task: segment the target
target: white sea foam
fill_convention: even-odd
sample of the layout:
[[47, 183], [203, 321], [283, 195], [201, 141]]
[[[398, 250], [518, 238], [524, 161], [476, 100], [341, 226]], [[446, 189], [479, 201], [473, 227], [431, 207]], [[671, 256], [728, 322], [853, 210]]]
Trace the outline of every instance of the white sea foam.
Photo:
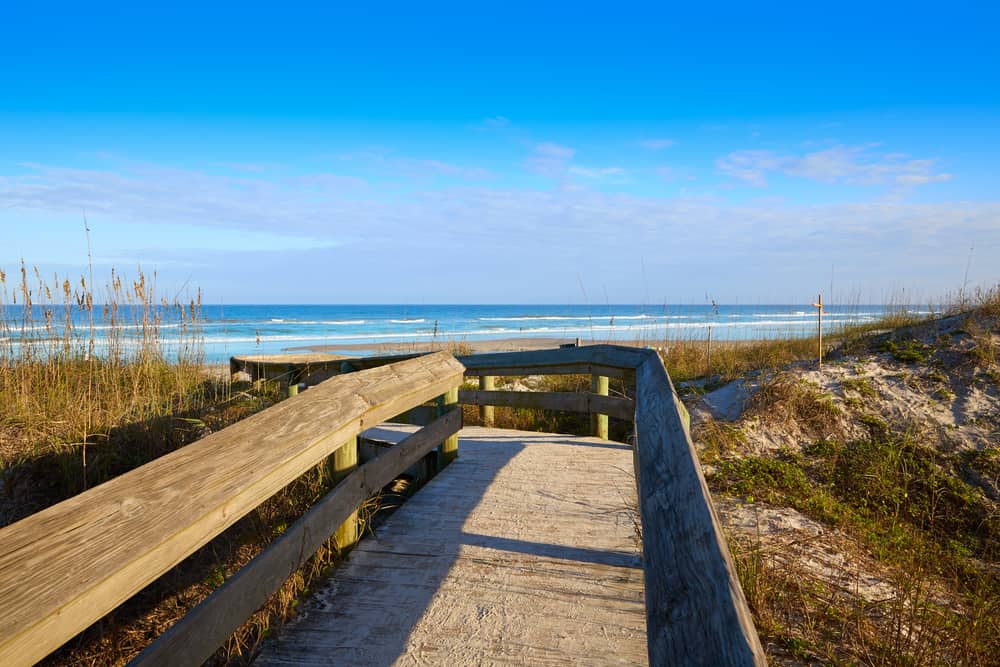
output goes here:
[[514, 316], [512, 317], [484, 317], [478, 318], [478, 321], [499, 321], [503, 322], [524, 321], [585, 321], [592, 318], [588, 317], [554, 316]]

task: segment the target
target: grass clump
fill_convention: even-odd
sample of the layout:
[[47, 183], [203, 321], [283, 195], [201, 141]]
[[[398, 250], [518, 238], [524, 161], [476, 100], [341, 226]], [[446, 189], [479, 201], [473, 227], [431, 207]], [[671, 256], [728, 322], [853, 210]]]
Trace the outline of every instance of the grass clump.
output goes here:
[[878, 398], [879, 394], [871, 382], [870, 378], [862, 377], [855, 378], [844, 378], [841, 385], [846, 389], [854, 392], [863, 397], [870, 398]]
[[826, 437], [836, 429], [844, 413], [840, 407], [834, 403], [833, 396], [822, 391], [818, 385], [804, 379], [797, 379], [786, 373], [781, 373], [761, 385], [759, 389], [748, 401], [746, 411], [748, 415], [766, 416], [769, 421], [796, 427], [817, 438]]
[[660, 354], [673, 382], [683, 382], [711, 375], [719, 375], [718, 384], [735, 379], [753, 371], [776, 370], [797, 362], [816, 358], [817, 344], [815, 338], [791, 338], [785, 339], [750, 341], [725, 341], [713, 343], [711, 347], [711, 365], [707, 363], [708, 346], [705, 341], [678, 339], [663, 342], [664, 351]]
[[735, 424], [715, 420], [708, 418], [701, 423], [698, 429], [697, 444], [700, 445], [699, 456], [701, 464], [713, 464], [733, 454], [745, 443], [746, 437], [741, 428]]
[[901, 341], [894, 341], [887, 338], [879, 347], [879, 351], [891, 354], [898, 362], [913, 364], [926, 362], [931, 352], [931, 346], [913, 339], [909, 339]]

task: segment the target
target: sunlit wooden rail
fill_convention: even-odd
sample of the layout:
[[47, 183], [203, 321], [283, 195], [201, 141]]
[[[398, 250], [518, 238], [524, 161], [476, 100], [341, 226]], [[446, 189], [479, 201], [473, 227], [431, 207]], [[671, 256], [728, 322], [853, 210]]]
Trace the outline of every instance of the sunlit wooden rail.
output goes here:
[[[648, 659], [651, 664], [764, 664], [763, 654], [699, 465], [681, 406], [657, 352], [607, 344], [530, 352], [471, 355], [454, 358], [444, 353], [353, 359], [314, 357], [285, 361], [234, 359], [234, 370], [314, 386], [272, 408], [67, 501], [0, 530], [0, 665], [30, 664], [47, 655], [186, 557], [311, 467], [329, 457], [341, 480], [334, 490], [255, 559], [137, 658], [136, 664], [195, 665], [205, 660], [272, 592], [332, 534], [347, 546], [357, 537], [352, 517], [362, 501], [436, 448], [440, 467], [459, 455], [456, 433], [462, 425], [458, 403], [478, 405], [485, 420], [492, 405], [542, 408], [590, 413], [595, 436], [607, 438], [608, 416], [634, 423], [631, 440], [641, 523]], [[357, 434], [395, 416], [423, 411], [410, 421], [427, 425], [374, 460], [357, 467]], [[531, 374], [590, 374], [591, 393], [496, 391], [494, 377]], [[608, 397], [608, 378], [623, 378], [631, 396]], [[458, 390], [463, 378], [479, 380], [479, 389]]]
[[343, 478], [334, 490], [268, 548], [137, 659], [139, 664], [200, 665], [226, 638], [270, 596], [290, 574], [336, 532], [348, 543], [355, 538], [351, 518], [360, 503], [434, 448], [445, 444], [462, 425], [459, 410], [451, 411], [384, 456], [357, 468], [356, 434], [420, 404], [455, 391], [462, 379], [463, 367], [448, 354], [438, 353], [336, 378], [148, 464], [0, 530], [0, 666], [28, 665], [36, 662], [122, 603], [309, 469], [330, 456]]

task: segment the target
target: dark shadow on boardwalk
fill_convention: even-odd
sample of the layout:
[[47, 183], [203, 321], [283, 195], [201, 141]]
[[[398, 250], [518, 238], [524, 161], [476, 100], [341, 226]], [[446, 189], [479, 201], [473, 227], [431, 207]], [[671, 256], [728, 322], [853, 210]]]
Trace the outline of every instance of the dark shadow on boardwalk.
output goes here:
[[[637, 554], [486, 534], [467, 529], [466, 523], [502, 470], [525, 449], [532, 436], [521, 435], [509, 437], [462, 436], [459, 458], [398, 510], [372, 537], [365, 538], [331, 580], [305, 607], [302, 617], [280, 634], [277, 640], [266, 646], [256, 665], [367, 665], [381, 667], [396, 664], [477, 664], [481, 659], [456, 657], [449, 646], [420, 645], [420, 656], [404, 656], [412, 633], [438, 594], [463, 549], [473, 548], [477, 556], [462, 555], [466, 567], [474, 567], [477, 579], [491, 592], [494, 577], [506, 581], [515, 595], [530, 593], [559, 598], [579, 597], [572, 603], [585, 605], [588, 599], [605, 608], [634, 608], [634, 594], [617, 588], [616, 572], [635, 572], [641, 581], [641, 563]], [[456, 608], [441, 619], [443, 644], [491, 612], [488, 605], [475, 608], [478, 590], [466, 595], [451, 583]], [[558, 576], [567, 570], [588, 572], [603, 567], [601, 584], [570, 591], [564, 590]], [[513, 490], [514, 495], [549, 507], [558, 501], [529, 489]], [[538, 435], [539, 442], [605, 447], [604, 443], [584, 442], [568, 437]], [[567, 499], [562, 503], [574, 514], [607, 514], [607, 508], [580, 505]], [[547, 656], [553, 651], [547, 646], [528, 646], [529, 654]], [[607, 443], [608, 449], [630, 448], [616, 443]], [[459, 632], [450, 634], [446, 626], [453, 624]], [[486, 513], [492, 515], [502, 510], [491, 506]], [[498, 551], [487, 559], [483, 550]], [[546, 578], [546, 570], [557, 574]]]
[[641, 558], [633, 553], [590, 549], [543, 543], [462, 532], [461, 543], [465, 545], [478, 546], [498, 550], [532, 555], [555, 559], [576, 561], [618, 567], [641, 569]]

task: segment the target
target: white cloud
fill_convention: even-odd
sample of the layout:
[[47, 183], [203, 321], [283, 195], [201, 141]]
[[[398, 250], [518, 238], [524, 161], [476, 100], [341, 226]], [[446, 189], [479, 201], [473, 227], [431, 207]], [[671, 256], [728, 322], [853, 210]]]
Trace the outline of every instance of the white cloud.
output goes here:
[[[600, 246], [608, 268], [601, 281], [640, 280], [622, 267], [634, 266], [637, 251], [645, 256], [650, 284], [670, 285], [676, 298], [703, 288], [765, 297], [767, 284], [787, 291], [789, 276], [803, 276], [836, 262], [839, 275], [854, 271], [867, 280], [935, 281], [947, 288], [962, 272], [970, 241], [975, 241], [978, 262], [985, 266], [1000, 266], [1000, 202], [914, 204], [892, 201], [852, 204], [801, 206], [770, 199], [736, 205], [715, 197], [654, 197], [598, 192], [582, 186], [543, 190], [502, 188], [463, 183], [433, 190], [366, 182], [337, 174], [316, 174], [278, 179], [235, 177], [149, 165], [118, 165], [113, 171], [36, 166], [31, 173], [0, 180], [0, 230], [18, 230], [18, 247], [28, 256], [45, 252], [66, 229], [78, 234], [80, 210], [86, 209], [93, 227], [101, 229], [108, 223], [158, 225], [180, 239], [176, 244], [154, 251], [139, 231], [127, 238], [103, 237], [100, 254], [148, 261], [195, 261], [226, 263], [226, 237], [255, 232], [254, 248], [264, 244], [290, 248], [340, 246], [340, 257], [355, 256], [359, 266], [384, 266], [391, 277], [394, 257], [419, 257], [422, 267], [447, 266], [460, 256], [488, 256], [500, 266], [520, 266], [535, 284], [543, 272], [552, 285], [561, 280], [574, 289], [581, 256]], [[568, 174], [573, 149], [549, 143], [535, 148], [534, 156], [561, 163]], [[898, 170], [892, 175], [915, 184], [921, 177], [919, 165], [913, 173]], [[717, 272], [719, 284], [686, 285], [687, 275], [709, 282]], [[738, 164], [748, 169], [769, 161], [758, 155]], [[364, 294], [345, 293], [337, 298], [363, 300]], [[399, 298], [419, 298], [406, 291]], [[835, 169], [833, 178], [848, 178]]]
[[660, 180], [665, 182], [688, 181], [688, 182], [698, 180], [691, 168], [662, 165], [655, 168], [653, 172]]
[[726, 175], [744, 181], [756, 187], [766, 187], [768, 174], [775, 173], [832, 184], [838, 183], [868, 186], [889, 185], [897, 195], [914, 186], [950, 180], [953, 175], [946, 173], [935, 173], [934, 159], [910, 159], [906, 154], [892, 153], [880, 154], [873, 152], [874, 144], [858, 146], [838, 145], [827, 149], [801, 154], [782, 154], [767, 150], [749, 150], [732, 152], [716, 161], [717, 170]]
[[559, 178], [565, 176], [570, 162], [576, 153], [575, 149], [565, 146], [550, 142], [545, 142], [536, 145], [525, 162], [526, 167], [534, 173], [551, 178]]
[[724, 174], [747, 182], [757, 187], [763, 187], [767, 185], [766, 172], [782, 169], [785, 159], [768, 150], [748, 150], [731, 153], [715, 161], [717, 168]]
[[648, 139], [640, 141], [639, 145], [650, 150], [660, 150], [674, 146], [676, 143], [675, 139], [663, 138], [657, 139]]
[[589, 179], [599, 179], [613, 177], [622, 177], [626, 175], [626, 170], [620, 167], [615, 166], [609, 167], [594, 167], [572, 166], [567, 171], [574, 176], [580, 176]]
[[438, 176], [456, 178], [467, 180], [479, 180], [488, 179], [494, 176], [489, 170], [478, 167], [469, 167], [433, 159], [415, 158], [397, 155], [389, 148], [381, 146], [371, 146], [360, 150], [336, 155], [339, 160], [367, 166], [378, 170], [384, 175], [403, 176], [409, 178], [424, 178]]

